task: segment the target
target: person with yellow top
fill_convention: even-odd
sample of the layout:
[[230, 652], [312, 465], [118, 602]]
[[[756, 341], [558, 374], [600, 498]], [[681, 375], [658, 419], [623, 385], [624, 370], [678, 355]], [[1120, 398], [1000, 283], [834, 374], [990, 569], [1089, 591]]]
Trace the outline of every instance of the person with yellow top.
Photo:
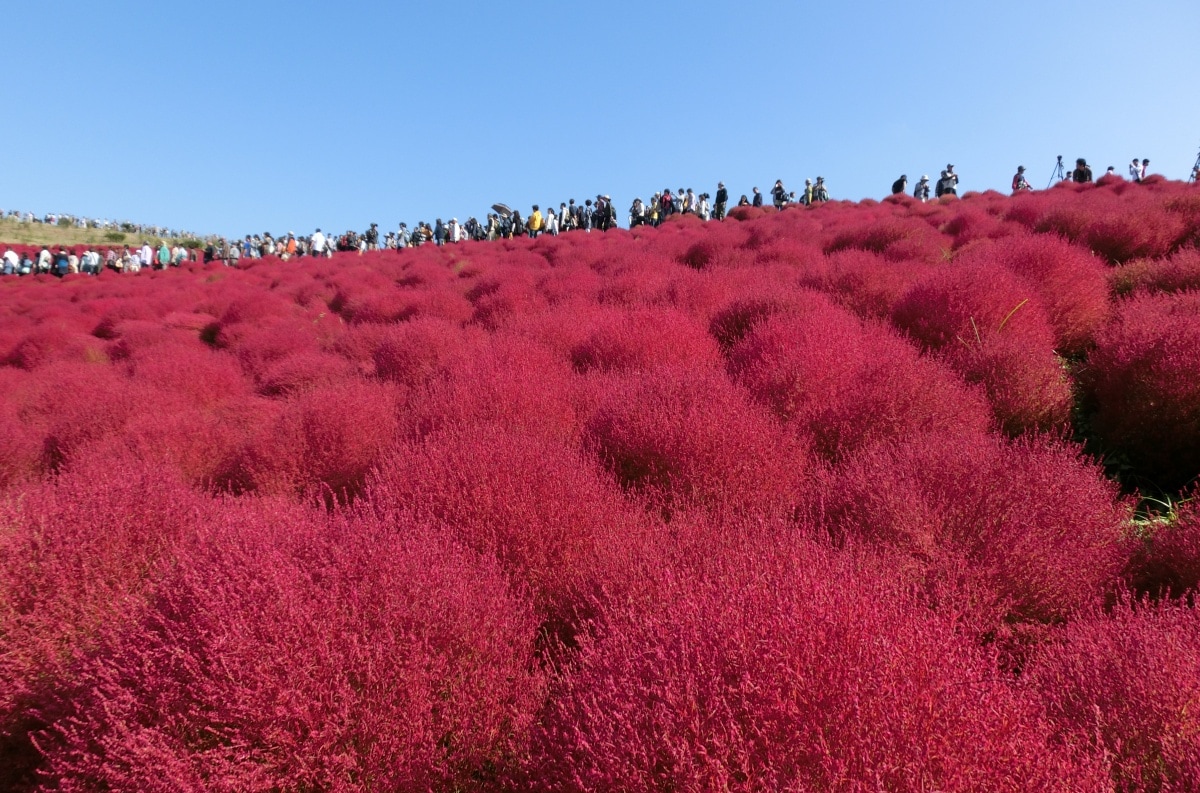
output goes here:
[[535, 238], [542, 229], [543, 225], [543, 218], [538, 205], [532, 205], [532, 212], [527, 221], [527, 227], [529, 238]]

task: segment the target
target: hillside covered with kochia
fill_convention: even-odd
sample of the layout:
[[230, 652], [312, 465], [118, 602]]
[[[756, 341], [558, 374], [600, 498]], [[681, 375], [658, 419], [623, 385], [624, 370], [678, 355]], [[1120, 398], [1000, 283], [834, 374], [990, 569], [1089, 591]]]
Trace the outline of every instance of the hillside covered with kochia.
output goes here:
[[307, 259], [81, 276], [0, 278], [0, 786], [14, 790], [285, 791], [497, 790], [1194, 791], [1200, 775], [1200, 612], [1200, 503], [1190, 499], [1200, 475], [1200, 187], [1149, 177], [1016, 195], [977, 194], [925, 204], [909, 198], [734, 212], [724, 223], [677, 216], [663, 226]]

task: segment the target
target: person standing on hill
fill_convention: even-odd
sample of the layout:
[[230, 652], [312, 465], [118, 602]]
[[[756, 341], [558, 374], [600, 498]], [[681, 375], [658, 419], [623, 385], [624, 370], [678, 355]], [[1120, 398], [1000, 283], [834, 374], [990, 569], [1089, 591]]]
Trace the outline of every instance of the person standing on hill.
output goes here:
[[145, 240], [139, 252], [139, 256], [141, 267], [149, 268], [153, 265], [154, 254], [148, 243]]
[[778, 210], [782, 210], [786, 205], [788, 198], [787, 192], [781, 180], [777, 180], [771, 191], [773, 202], [773, 206]]
[[1014, 195], [1025, 190], [1032, 190], [1025, 176], [1025, 168], [1022, 164], [1018, 169], [1012, 180], [1012, 192]]
[[753, 187], [753, 193], [752, 206], [757, 207], [761, 207], [763, 204], [763, 197], [758, 187]]
[[907, 182], [907, 175], [902, 174], [900, 178], [895, 181], [892, 186], [892, 194], [896, 195], [905, 193]]
[[543, 219], [540, 210], [539, 205], [532, 205], [532, 211], [528, 219], [527, 226], [527, 230], [529, 238], [536, 238], [541, 231]]
[[1141, 164], [1139, 181], [1144, 181], [1148, 174], [1148, 169], [1149, 161], [1147, 158], [1143, 158]]
[[714, 205], [713, 214], [714, 219], [721, 221], [725, 218], [728, 199], [728, 192], [723, 182], [718, 182]]
[[818, 176], [813, 187], [813, 201], [818, 202], [827, 202], [829, 199], [829, 194], [823, 176]]
[[1076, 160], [1076, 167], [1072, 173], [1072, 179], [1076, 184], [1091, 183], [1093, 180], [1093, 173], [1083, 157]]
[[1132, 180], [1140, 183], [1142, 171], [1139, 158], [1134, 158], [1129, 167], [1129, 173]]
[[157, 254], [159, 269], [164, 270], [168, 267], [171, 261], [171, 255], [170, 250], [164, 239], [160, 244]]
[[324, 257], [327, 241], [320, 228], [317, 228], [312, 237], [312, 249], [314, 257]]

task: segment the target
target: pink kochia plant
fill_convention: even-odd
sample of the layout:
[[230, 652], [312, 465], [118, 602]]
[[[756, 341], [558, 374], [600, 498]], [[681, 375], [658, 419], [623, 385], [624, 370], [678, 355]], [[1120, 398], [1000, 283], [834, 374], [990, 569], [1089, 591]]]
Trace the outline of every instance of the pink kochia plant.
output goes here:
[[1032, 430], [1047, 430], [1064, 425], [1070, 416], [1071, 396], [1070, 384], [1054, 352], [1054, 334], [1038, 295], [1028, 284], [997, 263], [978, 263], [939, 270], [913, 285], [892, 312], [892, 322], [928, 350], [935, 352], [970, 383], [977, 383], [985, 389], [997, 420], [1010, 435]]
[[1138, 296], [1122, 305], [1115, 320], [1098, 335], [1097, 348], [1089, 358], [1087, 370], [1083, 378], [1094, 407], [1092, 426], [1105, 448], [1127, 455], [1141, 473], [1163, 488], [1182, 488], [1200, 474], [1200, 293], [1188, 293]]
[[1064, 747], [1052, 745], [1036, 707], [1005, 683], [986, 657], [969, 649], [939, 617], [915, 605], [877, 572], [812, 544], [787, 544], [775, 536], [745, 555], [725, 555], [704, 573], [664, 572], [662, 601], [648, 608], [615, 606], [557, 681], [535, 734], [526, 788], [545, 791], [788, 790], [905, 791], [1105, 791], [1102, 772]]
[[1155, 605], [1128, 602], [1118, 605], [1111, 615], [1095, 613], [1066, 626], [1058, 642], [1045, 646], [1028, 671], [1028, 684], [1042, 696], [1059, 738], [1065, 743], [1088, 746], [1107, 763], [1115, 789], [1124, 793], [1182, 793], [1195, 790], [1200, 776], [1200, 732], [1197, 728], [1195, 708], [1200, 698], [1200, 613], [1193, 607], [1171, 602]]
[[847, 311], [827, 304], [824, 308], [794, 315], [779, 314], [761, 322], [730, 351], [730, 368], [736, 380], [804, 437], [812, 439], [817, 450], [831, 459], [840, 459], [863, 445], [929, 431], [983, 433], [990, 427], [988, 404], [938, 362], [925, 357], [889, 327], [864, 323]]
[[493, 564], [416, 523], [382, 523], [366, 519], [329, 520], [299, 509], [235, 504], [185, 550], [147, 608], [128, 623], [108, 632], [104, 646], [78, 672], [78, 686], [61, 692], [68, 714], [38, 738], [50, 773], [65, 790], [239, 791], [265, 789], [312, 790], [487, 790], [511, 759], [538, 703], [540, 685], [531, 656], [535, 625], [529, 607], [511, 592]]
[[1116, 489], [1075, 447], [1033, 437], [1008, 442], [989, 436], [954, 436], [924, 435], [891, 445], [868, 449], [847, 461], [834, 475], [825, 506], [825, 522], [830, 533], [896, 550], [898, 565], [915, 568], [915, 578], [948, 613], [961, 613], [969, 628], [986, 635], [1014, 621], [1057, 622], [1097, 602], [1116, 587], [1129, 553], [1128, 506], [1117, 499]]

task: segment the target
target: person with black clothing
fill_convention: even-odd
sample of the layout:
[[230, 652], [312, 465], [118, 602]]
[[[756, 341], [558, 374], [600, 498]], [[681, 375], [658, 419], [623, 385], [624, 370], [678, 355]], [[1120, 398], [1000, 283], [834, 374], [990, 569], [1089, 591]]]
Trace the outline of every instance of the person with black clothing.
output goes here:
[[906, 189], [907, 179], [907, 175], [903, 175], [892, 184], [892, 194], [895, 195], [904, 193]]
[[777, 180], [771, 191], [773, 199], [773, 206], [778, 210], [782, 210], [786, 205], [788, 198], [786, 189], [783, 185], [781, 180]]
[[1083, 157], [1076, 160], [1076, 167], [1072, 172], [1071, 180], [1078, 184], [1089, 183], [1093, 182], [1093, 173]]
[[763, 198], [759, 188], [755, 187], [753, 189], [753, 196], [752, 205], [755, 207], [761, 207], [763, 204]]
[[719, 220], [723, 220], [726, 214], [726, 210], [728, 199], [728, 193], [723, 183], [719, 181], [715, 201], [713, 215], [714, 219]]

